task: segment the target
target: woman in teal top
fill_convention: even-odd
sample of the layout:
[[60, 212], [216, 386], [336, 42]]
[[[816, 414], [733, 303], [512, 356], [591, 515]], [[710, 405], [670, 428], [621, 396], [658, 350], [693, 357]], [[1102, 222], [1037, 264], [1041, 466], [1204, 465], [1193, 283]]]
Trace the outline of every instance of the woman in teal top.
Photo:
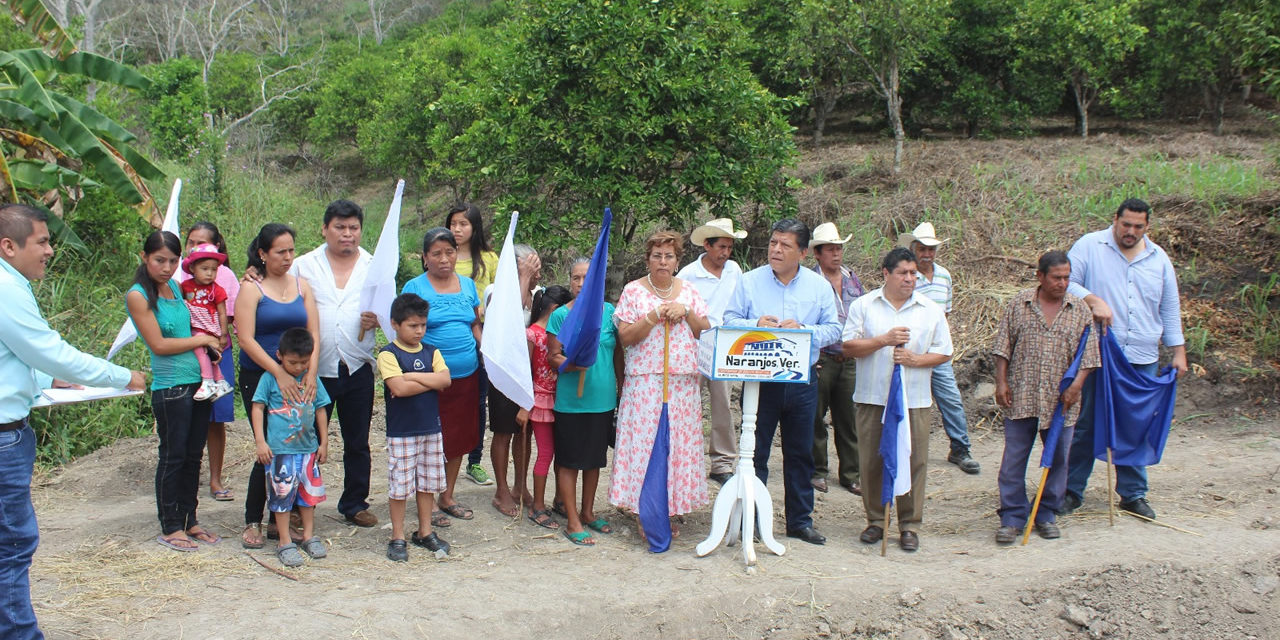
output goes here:
[[[558, 511], [561, 507], [567, 519], [564, 535], [577, 545], [594, 545], [594, 540], [585, 527], [605, 534], [611, 533], [612, 529], [607, 520], [594, 514], [594, 501], [601, 468], [607, 464], [607, 450], [613, 439], [615, 411], [622, 363], [620, 351], [616, 350], [617, 330], [613, 322], [614, 306], [606, 302], [603, 306], [600, 340], [595, 364], [588, 368], [571, 367], [558, 376], [554, 409], [555, 421], [553, 432], [556, 455], [558, 496], [555, 504]], [[574, 301], [553, 311], [547, 323], [549, 365], [556, 369], [564, 363], [563, 346], [556, 337]], [[570, 291], [576, 297], [582, 288], [590, 263], [586, 258], [578, 258], [571, 267]], [[582, 488], [581, 509], [577, 508], [576, 489], [578, 472], [582, 472]], [[579, 378], [583, 376], [582, 395], [578, 394]]]
[[143, 260], [126, 295], [126, 306], [132, 322], [151, 354], [151, 399], [159, 440], [159, 452], [155, 483], [158, 516], [161, 524], [160, 544], [178, 551], [195, 551], [198, 542], [214, 545], [220, 538], [198, 524], [196, 513], [201, 464], [211, 409], [210, 401], [195, 401], [194, 396], [201, 383], [200, 368], [193, 350], [200, 348], [220, 349], [219, 339], [208, 335], [192, 336], [189, 313], [173, 276], [180, 262], [182, 249], [179, 239], [173, 233], [157, 231], [148, 236], [143, 246]]

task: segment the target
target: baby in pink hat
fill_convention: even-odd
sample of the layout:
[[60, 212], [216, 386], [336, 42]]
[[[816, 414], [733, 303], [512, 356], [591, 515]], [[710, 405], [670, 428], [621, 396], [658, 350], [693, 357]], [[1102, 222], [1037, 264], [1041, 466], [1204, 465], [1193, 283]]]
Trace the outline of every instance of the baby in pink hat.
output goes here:
[[[182, 269], [193, 277], [180, 283], [184, 300], [190, 312], [193, 333], [208, 334], [222, 339], [224, 349], [229, 337], [226, 305], [227, 295], [226, 290], [215, 282], [219, 266], [226, 262], [227, 256], [219, 251], [214, 245], [202, 244], [193, 248], [182, 262]], [[217, 399], [231, 392], [232, 388], [224, 379], [220, 370], [214, 363], [221, 355], [222, 348], [217, 351], [202, 348], [195, 351], [201, 370], [202, 383], [193, 398], [197, 401]]]

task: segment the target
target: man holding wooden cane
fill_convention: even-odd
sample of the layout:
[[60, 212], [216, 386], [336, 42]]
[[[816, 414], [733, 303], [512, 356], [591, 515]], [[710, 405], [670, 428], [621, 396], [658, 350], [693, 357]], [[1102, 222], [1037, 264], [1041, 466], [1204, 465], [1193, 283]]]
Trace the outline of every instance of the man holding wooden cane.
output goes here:
[[1063, 407], [1063, 427], [1043, 486], [1041, 506], [1036, 511], [1034, 526], [1041, 538], [1056, 539], [1062, 535], [1055, 521], [1062, 504], [1067, 478], [1067, 455], [1079, 410], [1079, 400], [1087, 376], [1101, 364], [1096, 331], [1088, 336], [1078, 375], [1061, 395], [1058, 384], [1073, 361], [1082, 334], [1092, 321], [1091, 311], [1082, 299], [1067, 293], [1072, 268], [1064, 251], [1050, 251], [1041, 256], [1037, 270], [1038, 286], [1020, 291], [1010, 302], [999, 324], [993, 350], [996, 368], [996, 402], [1005, 409], [1004, 422], [1005, 445], [998, 481], [1000, 497], [1000, 525], [995, 534], [997, 544], [1012, 544], [1028, 521], [1030, 508], [1026, 493], [1026, 467], [1037, 433], [1044, 441], [1059, 401]]

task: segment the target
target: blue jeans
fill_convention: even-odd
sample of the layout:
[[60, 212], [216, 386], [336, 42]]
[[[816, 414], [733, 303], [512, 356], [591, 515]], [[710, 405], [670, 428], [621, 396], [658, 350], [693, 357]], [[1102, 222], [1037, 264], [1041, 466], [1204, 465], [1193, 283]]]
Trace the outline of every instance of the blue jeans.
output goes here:
[[194, 395], [200, 385], [193, 383], [152, 391], [151, 398], [159, 441], [158, 461], [155, 478], [155, 493], [162, 534], [166, 535], [189, 529], [199, 523], [196, 515], [201, 464], [204, 453], [212, 402], [206, 401], [194, 401]]
[[369, 444], [369, 432], [374, 400], [374, 378], [372, 365], [366, 364], [352, 373], [345, 363], [340, 363], [337, 377], [320, 379], [332, 401], [326, 408], [330, 422], [334, 419], [335, 408], [340, 418], [339, 422], [343, 443], [344, 487], [336, 508], [341, 515], [349, 517], [369, 508], [368, 498], [370, 490], [371, 466], [371, 452]]
[[760, 383], [757, 417], [756, 446], [753, 460], [757, 477], [767, 484], [768, 474], [768, 461], [775, 432], [780, 426], [782, 442], [786, 529], [792, 531], [811, 527], [814, 500], [811, 482], [814, 466], [812, 454], [813, 442], [813, 425], [817, 404], [817, 374], [811, 370], [810, 384], [778, 383]]
[[29, 570], [39, 539], [37, 522], [30, 491], [35, 455], [35, 435], [29, 424], [19, 429], [0, 433], [0, 638], [7, 640], [39, 639], [44, 637], [38, 628], [30, 597]]
[[[1026, 486], [1026, 468], [1037, 435], [1043, 443], [1048, 431], [1039, 429], [1039, 418], [1029, 418], [1014, 420], [1006, 418], [1004, 422], [1005, 443], [998, 481], [1000, 504], [998, 512], [1002, 526], [1023, 527], [1029, 518], [1031, 505], [1028, 500]], [[1036, 524], [1055, 522], [1057, 512], [1061, 510], [1066, 486], [1068, 450], [1072, 441], [1072, 427], [1066, 426], [1060, 434], [1060, 438], [1042, 494], [1041, 503], [1036, 515]], [[1041, 459], [1036, 457], [1036, 467]]]
[[935, 367], [931, 375], [931, 384], [932, 396], [941, 416], [945, 431], [950, 440], [952, 451], [969, 450], [970, 442], [967, 430], [967, 420], [964, 410], [960, 393], [958, 389], [951, 360]]
[[[1086, 382], [1082, 391], [1080, 416], [1077, 421], [1068, 459], [1067, 493], [1081, 499], [1093, 470], [1095, 383], [1100, 378], [1100, 374], [1095, 374]], [[1148, 488], [1146, 467], [1134, 466], [1116, 465], [1116, 483], [1115, 490], [1123, 502], [1145, 498]], [[1158, 362], [1142, 365], [1132, 365], [1135, 369], [1145, 374], [1153, 376], [1157, 374]]]

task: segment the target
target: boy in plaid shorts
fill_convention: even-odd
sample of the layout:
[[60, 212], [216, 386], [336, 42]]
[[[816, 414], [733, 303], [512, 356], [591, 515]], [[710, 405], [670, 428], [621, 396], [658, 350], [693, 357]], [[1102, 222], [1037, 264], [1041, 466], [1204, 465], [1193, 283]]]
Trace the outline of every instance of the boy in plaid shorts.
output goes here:
[[434, 510], [435, 494], [446, 490], [445, 465], [437, 392], [451, 385], [450, 375], [440, 351], [423, 343], [429, 310], [429, 303], [414, 293], [399, 295], [391, 304], [390, 319], [397, 338], [378, 352], [378, 366], [384, 382], [388, 457], [389, 499], [392, 532], [387, 551], [389, 560], [405, 562], [408, 558], [404, 524], [407, 498], [415, 495], [418, 515], [418, 529], [410, 538], [414, 544], [434, 552], [448, 554], [450, 546], [432, 531], [431, 516]]

